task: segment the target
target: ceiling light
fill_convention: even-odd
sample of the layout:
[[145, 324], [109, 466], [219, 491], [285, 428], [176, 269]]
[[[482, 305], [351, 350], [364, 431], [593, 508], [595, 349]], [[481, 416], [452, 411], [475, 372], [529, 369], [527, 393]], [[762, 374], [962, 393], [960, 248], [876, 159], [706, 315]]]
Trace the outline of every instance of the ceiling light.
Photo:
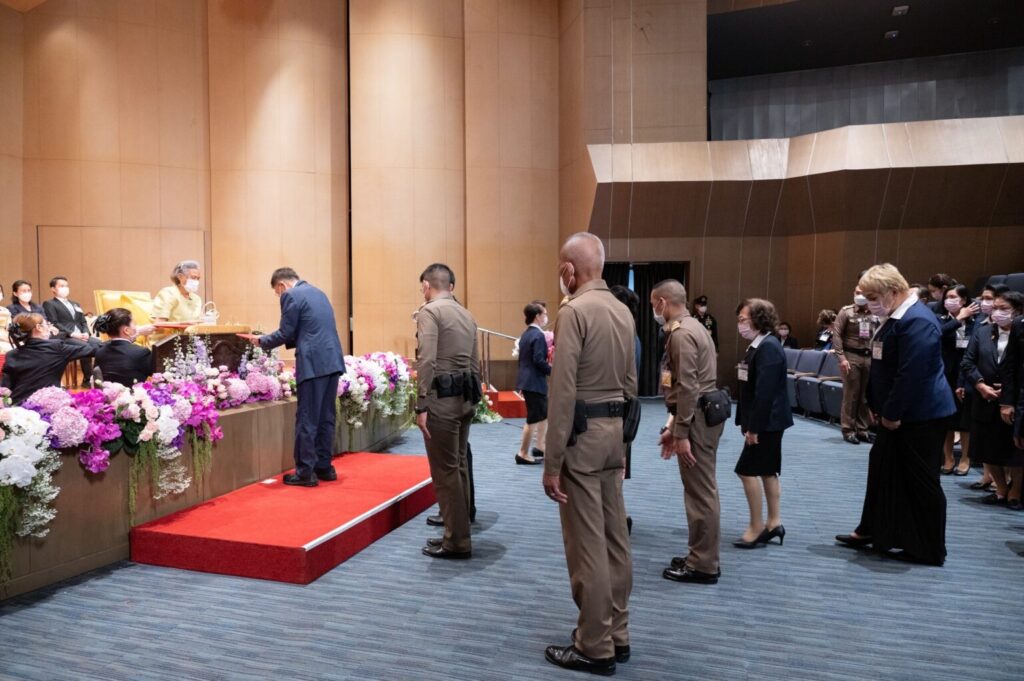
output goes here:
[[892, 11], [892, 16], [896, 17], [903, 16], [907, 15], [909, 11], [910, 7], [909, 5], [900, 5], [894, 7]]
[[896, 39], [899, 35], [899, 30], [891, 30], [884, 33], [884, 38], [888, 40]]
[[808, 39], [801, 41], [801, 45], [806, 48], [809, 47], [813, 46], [813, 40]]

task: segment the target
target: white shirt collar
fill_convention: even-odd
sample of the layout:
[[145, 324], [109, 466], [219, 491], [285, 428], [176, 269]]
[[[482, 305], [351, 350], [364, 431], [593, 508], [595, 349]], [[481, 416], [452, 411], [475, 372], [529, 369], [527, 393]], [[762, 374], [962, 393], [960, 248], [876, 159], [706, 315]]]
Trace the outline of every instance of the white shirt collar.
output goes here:
[[757, 349], [761, 343], [768, 335], [764, 333], [762, 333], [754, 339], [750, 344], [750, 348]]
[[908, 292], [907, 297], [901, 305], [897, 307], [895, 311], [890, 316], [890, 318], [899, 320], [902, 319], [905, 314], [918, 300], [917, 295], [910, 292]]
[[536, 323], [534, 323], [530, 325], [531, 327], [536, 328], [543, 333], [545, 331], [544, 330], [541, 326]]

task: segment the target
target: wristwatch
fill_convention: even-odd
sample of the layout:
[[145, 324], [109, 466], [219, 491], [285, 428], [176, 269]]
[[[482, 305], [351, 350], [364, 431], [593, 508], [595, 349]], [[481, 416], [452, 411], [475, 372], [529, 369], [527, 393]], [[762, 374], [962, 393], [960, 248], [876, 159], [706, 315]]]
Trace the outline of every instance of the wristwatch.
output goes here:
[[427, 408], [424, 408], [418, 407], [414, 410], [417, 415], [425, 413], [428, 411]]

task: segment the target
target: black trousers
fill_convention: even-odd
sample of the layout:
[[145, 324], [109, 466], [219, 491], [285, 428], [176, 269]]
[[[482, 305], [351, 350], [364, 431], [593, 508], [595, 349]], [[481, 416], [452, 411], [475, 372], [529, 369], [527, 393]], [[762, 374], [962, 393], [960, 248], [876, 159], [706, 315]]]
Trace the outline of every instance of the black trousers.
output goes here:
[[325, 470], [331, 466], [336, 417], [335, 404], [340, 373], [313, 378], [299, 382], [297, 388], [298, 403], [296, 417], [294, 456], [297, 475], [304, 478], [312, 477], [314, 469]]
[[948, 419], [938, 419], [904, 425], [894, 431], [880, 427], [877, 439], [870, 452], [867, 484], [861, 521], [856, 531], [858, 535], [873, 538], [873, 547], [878, 550], [901, 549], [916, 560], [941, 566], [946, 556], [945, 536], [946, 500], [939, 479]]

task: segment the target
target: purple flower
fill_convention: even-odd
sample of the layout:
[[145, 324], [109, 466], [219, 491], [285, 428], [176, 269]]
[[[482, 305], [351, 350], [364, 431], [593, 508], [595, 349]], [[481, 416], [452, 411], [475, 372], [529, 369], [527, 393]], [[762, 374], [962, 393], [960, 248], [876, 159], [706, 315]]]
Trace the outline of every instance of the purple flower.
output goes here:
[[23, 406], [33, 410], [45, 417], [50, 416], [61, 409], [68, 406], [72, 403], [71, 395], [63, 389], [58, 387], [46, 387], [36, 391], [25, 402]]

